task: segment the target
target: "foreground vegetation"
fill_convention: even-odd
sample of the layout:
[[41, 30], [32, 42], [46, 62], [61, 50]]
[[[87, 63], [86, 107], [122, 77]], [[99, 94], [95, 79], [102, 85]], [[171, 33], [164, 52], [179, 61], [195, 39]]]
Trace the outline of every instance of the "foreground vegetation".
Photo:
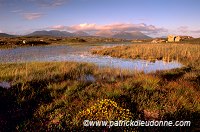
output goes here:
[[[199, 89], [200, 83], [200, 74], [196, 72], [190, 67], [186, 67], [179, 69], [146, 74], [123, 70], [106, 68], [99, 68], [95, 65], [83, 63], [63, 62], [42, 63], [36, 62], [35, 63], [5, 64], [0, 64], [0, 83], [2, 81], [11, 83], [11, 87], [6, 89], [1, 84], [0, 91], [0, 102], [1, 106], [0, 117], [0, 127], [1, 131], [64, 131], [95, 130], [114, 131], [118, 130], [153, 131], [157, 131], [198, 130], [200, 122], [200, 101], [199, 97], [200, 93]], [[93, 120], [152, 120], [189, 120], [193, 123], [191, 127], [112, 127], [83, 127], [82, 123], [84, 119]]]

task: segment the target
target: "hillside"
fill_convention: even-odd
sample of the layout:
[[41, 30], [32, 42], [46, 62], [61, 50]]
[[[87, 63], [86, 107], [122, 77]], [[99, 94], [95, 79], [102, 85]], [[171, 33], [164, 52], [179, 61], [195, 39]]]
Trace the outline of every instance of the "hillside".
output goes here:
[[91, 35], [87, 33], [82, 31], [77, 31], [72, 34], [75, 36], [80, 36], [81, 37], [85, 36], [89, 36]]
[[111, 37], [115, 34], [111, 31], [109, 30], [101, 30], [103, 31], [99, 31], [94, 34], [95, 36], [106, 37]]
[[99, 31], [91, 35], [85, 32], [81, 31], [79, 31], [72, 33], [64, 31], [60, 31], [56, 30], [47, 31], [43, 30], [44, 31], [36, 31], [27, 35], [28, 36], [46, 36], [63, 37], [73, 37], [71, 36], [75, 37], [88, 36], [93, 36], [106, 37], [113, 38], [126, 39], [130, 40], [135, 39], [149, 39], [152, 38], [140, 32], [119, 32], [115, 33], [111, 31]]
[[118, 33], [117, 33], [111, 37], [115, 38], [128, 39], [130, 40], [133, 39], [148, 39], [152, 38], [140, 32], [120, 32]]
[[43, 30], [44, 31], [36, 31], [27, 35], [28, 36], [48, 36], [63, 37], [69, 37], [74, 36], [72, 33], [64, 31], [60, 31], [56, 30], [47, 31]]
[[11, 35], [6, 33], [0, 33], [0, 37], [15, 37], [15, 35]]

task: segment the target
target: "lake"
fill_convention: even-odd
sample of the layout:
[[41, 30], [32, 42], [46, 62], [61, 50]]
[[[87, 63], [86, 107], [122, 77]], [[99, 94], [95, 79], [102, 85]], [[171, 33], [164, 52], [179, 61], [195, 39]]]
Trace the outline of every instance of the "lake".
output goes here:
[[126, 59], [116, 58], [108, 56], [104, 56], [94, 55], [89, 52], [93, 48], [98, 48], [114, 46], [118, 45], [120, 44], [103, 44], [99, 46], [69, 46], [65, 45], [49, 46], [45, 46], [25, 47], [21, 47], [13, 49], [1, 49], [0, 52], [0, 63], [21, 62], [35, 62], [33, 61], [40, 62], [48, 62], [65, 61], [82, 62], [86, 62], [93, 63], [101, 67], [107, 66], [110, 67], [124, 69], [133, 70], [144, 71], [145, 73], [152, 72], [158, 70], [164, 70], [178, 68], [182, 67], [183, 65], [175, 61], [170, 62], [166, 62], [159, 60], [152, 62], [144, 60], [140, 60]]

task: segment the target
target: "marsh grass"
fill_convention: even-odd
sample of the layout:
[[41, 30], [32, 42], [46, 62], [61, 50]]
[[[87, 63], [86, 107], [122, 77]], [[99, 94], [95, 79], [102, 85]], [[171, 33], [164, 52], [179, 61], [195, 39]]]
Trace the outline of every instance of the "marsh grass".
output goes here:
[[93, 50], [93, 54], [108, 55], [114, 57], [126, 58], [139, 59], [143, 59], [152, 61], [155, 60], [173, 61], [178, 61], [187, 66], [189, 66], [199, 68], [200, 66], [200, 45], [196, 44], [183, 44], [179, 43], [177, 44], [171, 43], [173, 44], [168, 43], [170, 44], [135, 44], [128, 46], [118, 46], [109, 48], [105, 48], [100, 50]]
[[[157, 44], [135, 44], [127, 46], [119, 46], [97, 50], [93, 50], [93, 54], [105, 55], [122, 58], [141, 59], [152, 61], [158, 60], [162, 60], [168, 62], [173, 61], [177, 61], [183, 64], [184, 66], [183, 68], [165, 71], [158, 72], [150, 74], [142, 75], [137, 76], [134, 80], [123, 86], [126, 90], [132, 91], [132, 97], [136, 102], [140, 102], [141, 108], [148, 110], [149, 109], [153, 111], [158, 110], [159, 112], [159, 116], [165, 120], [168, 115], [170, 118], [177, 119], [190, 118], [191, 113], [190, 110], [192, 111], [196, 109], [195, 115], [199, 118], [199, 102], [200, 78], [200, 44], [188, 44], [185, 42], [183, 43], [179, 43]], [[200, 120], [194, 120], [199, 126]], [[167, 116], [161, 116], [164, 112]], [[172, 112], [175, 117], [170, 116]], [[180, 113], [183, 112], [184, 114], [180, 116]], [[196, 99], [192, 98], [196, 95]], [[199, 92], [193, 92], [197, 90]], [[195, 106], [195, 108], [191, 107]], [[179, 116], [182, 118], [177, 117]]]
[[[92, 130], [108, 130], [108, 128], [90, 128], [81, 126], [77, 126], [75, 120], [79, 125], [85, 118], [103, 119], [107, 116], [99, 111], [101, 109], [95, 109], [99, 102], [98, 100], [102, 100], [105, 105], [105, 110], [109, 105], [109, 109], [113, 110], [109, 119], [120, 118], [118, 119], [123, 119], [119, 113], [121, 109], [124, 113], [124, 109], [132, 113], [130, 118], [136, 120], [141, 119], [176, 120], [191, 120], [193, 125], [190, 129], [196, 128], [199, 124], [198, 120], [199, 118], [200, 105], [199, 96], [199, 85], [198, 81], [199, 76], [195, 73], [189, 73], [190, 69], [185, 68], [167, 71], [152, 73], [147, 74], [125, 70], [105, 68], [99, 68], [93, 64], [69, 62], [50, 62], [46, 63], [36, 62], [31, 63], [20, 63], [0, 64], [0, 81], [5, 81], [11, 83], [11, 89], [0, 88], [0, 97], [1, 109], [0, 113], [1, 121], [0, 126], [2, 131], [53, 131]], [[84, 75], [92, 75], [95, 79], [95, 81], [91, 81], [79, 80]], [[83, 115], [79, 114], [90, 109], [94, 107], [92, 115], [88, 114]], [[118, 127], [111, 130], [125, 130], [129, 128], [118, 128]], [[172, 131], [185, 129], [177, 127], [178, 128], [171, 128]], [[168, 79], [169, 77], [175, 75], [180, 76], [173, 79]], [[139, 131], [146, 128], [130, 128]], [[114, 105], [105, 102], [114, 102], [115, 106]], [[98, 117], [94, 115], [96, 110]], [[128, 118], [125, 112], [124, 116]]]

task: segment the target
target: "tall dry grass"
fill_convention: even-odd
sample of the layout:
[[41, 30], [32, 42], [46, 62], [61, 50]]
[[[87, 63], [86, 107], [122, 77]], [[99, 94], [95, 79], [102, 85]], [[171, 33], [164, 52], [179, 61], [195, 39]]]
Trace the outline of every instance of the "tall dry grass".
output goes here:
[[99, 50], [93, 50], [93, 54], [108, 55], [113, 57], [128, 58], [137, 59], [154, 60], [158, 59], [159, 60], [170, 61], [175, 60], [180, 62], [187, 66], [190, 66], [195, 67], [199, 69], [200, 67], [200, 45], [196, 44], [173, 44], [167, 43], [169, 44], [135, 44], [128, 46], [119, 46], [108, 48], [103, 49]]
[[[0, 126], [2, 131], [72, 131], [89, 130], [93, 129], [95, 131], [102, 130], [106, 131], [110, 129], [106, 127], [94, 127], [90, 128], [76, 125], [81, 123], [86, 117], [99, 120], [107, 117], [105, 109], [108, 115], [110, 115], [108, 119], [122, 119], [128, 116], [129, 119], [138, 120], [150, 120], [154, 119], [161, 120], [191, 120], [193, 125], [192, 127], [178, 128], [145, 128], [135, 127], [134, 130], [152, 129], [157, 131], [157, 129], [175, 131], [184, 129], [187, 130], [196, 129], [199, 124], [199, 113], [200, 109], [198, 76], [187, 75], [191, 69], [187, 68], [151, 73], [147, 74], [116, 69], [104, 68], [102, 69], [92, 64], [68, 62], [51, 62], [46, 63], [36, 62], [35, 63], [7, 64], [0, 64], [0, 82], [5, 81], [11, 83], [11, 89], [0, 88], [0, 98], [1, 110], [0, 115], [1, 119]], [[91, 109], [91, 113], [98, 112], [97, 116], [85, 113], [86, 116], [79, 114]], [[125, 130], [129, 129], [131, 130], [134, 128], [119, 127], [121, 128], [112, 128], [113, 131]], [[91, 80], [86, 79], [88, 75], [89, 75], [95, 78]], [[99, 104], [99, 100], [101, 100], [104, 99], [103, 103], [104, 105]], [[126, 115], [119, 115], [120, 111]], [[131, 113], [132, 114], [127, 114], [125, 110]], [[109, 102], [113, 102], [113, 104], [106, 104]], [[104, 100], [108, 98], [108, 102]], [[108, 111], [110, 108], [112, 111]]]

